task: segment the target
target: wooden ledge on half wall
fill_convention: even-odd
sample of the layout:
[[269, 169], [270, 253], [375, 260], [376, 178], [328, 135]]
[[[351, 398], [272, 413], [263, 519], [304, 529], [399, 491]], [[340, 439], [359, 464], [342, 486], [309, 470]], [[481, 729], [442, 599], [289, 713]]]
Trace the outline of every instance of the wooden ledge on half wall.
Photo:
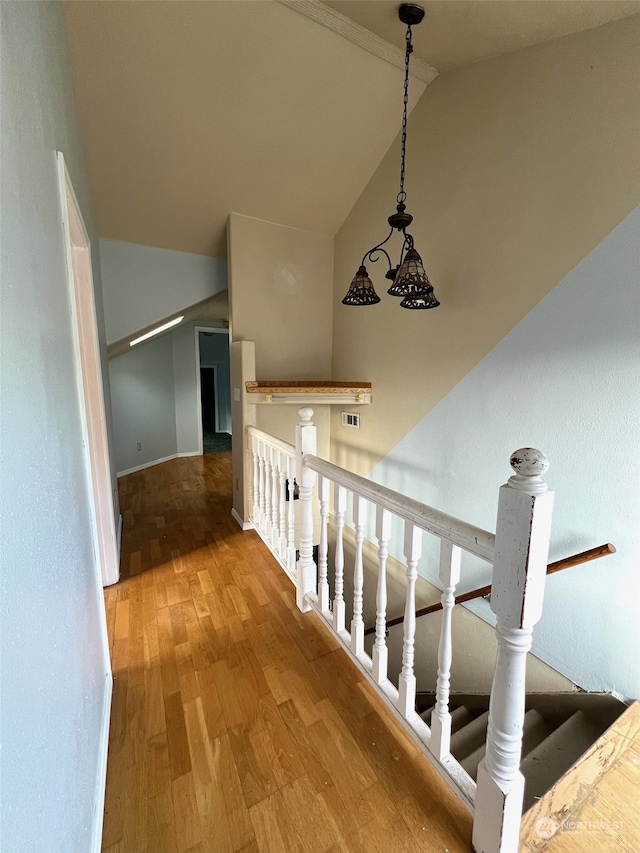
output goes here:
[[371, 403], [371, 383], [363, 382], [348, 382], [328, 380], [324, 381], [317, 380], [309, 381], [284, 380], [280, 381], [266, 380], [248, 381], [245, 384], [247, 394], [252, 395], [251, 403], [272, 403], [305, 405], [314, 403], [321, 404], [338, 404], [343, 405], [347, 403], [359, 405]]

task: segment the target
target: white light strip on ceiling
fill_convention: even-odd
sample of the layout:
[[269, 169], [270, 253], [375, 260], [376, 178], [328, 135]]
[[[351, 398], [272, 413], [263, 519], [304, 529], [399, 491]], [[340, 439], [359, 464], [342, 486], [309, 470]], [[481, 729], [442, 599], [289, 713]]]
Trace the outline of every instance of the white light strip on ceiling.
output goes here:
[[184, 317], [184, 314], [154, 329], [135, 339], [130, 342], [129, 346], [133, 346], [146, 340], [176, 325], [182, 321]]

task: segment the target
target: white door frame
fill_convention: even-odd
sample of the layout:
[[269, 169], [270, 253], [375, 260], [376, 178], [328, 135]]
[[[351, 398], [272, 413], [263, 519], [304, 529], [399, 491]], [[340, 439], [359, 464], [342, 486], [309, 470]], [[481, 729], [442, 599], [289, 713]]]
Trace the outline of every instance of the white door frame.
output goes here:
[[[202, 420], [200, 360], [200, 332], [223, 334], [229, 338], [229, 330], [225, 328], [221, 328], [204, 326], [194, 326], [195, 344], [196, 382], [197, 417], [198, 439], [198, 455], [204, 455]], [[219, 426], [219, 417], [217, 403], [216, 399], [216, 421]], [[215, 379], [217, 391], [217, 369], [216, 367]]]
[[76, 196], [61, 152], [57, 152], [58, 179], [61, 202], [67, 272], [70, 296], [76, 367], [83, 432], [86, 468], [90, 487], [89, 499], [93, 521], [93, 533], [94, 545], [102, 587], [119, 581], [119, 551], [116, 532], [110, 458], [108, 444], [100, 352], [96, 317], [90, 243]]
[[204, 369], [213, 371], [214, 379], [214, 432], [219, 433], [219, 418], [218, 395], [218, 365], [214, 364], [215, 365], [201, 365], [200, 370]]

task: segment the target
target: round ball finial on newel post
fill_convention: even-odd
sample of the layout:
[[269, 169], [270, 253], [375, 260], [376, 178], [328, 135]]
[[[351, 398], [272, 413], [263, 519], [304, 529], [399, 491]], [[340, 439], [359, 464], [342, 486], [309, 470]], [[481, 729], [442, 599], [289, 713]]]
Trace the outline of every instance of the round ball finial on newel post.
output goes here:
[[512, 488], [522, 491], [526, 491], [532, 494], [538, 494], [547, 491], [548, 487], [543, 477], [548, 470], [550, 465], [548, 457], [541, 451], [535, 448], [519, 448], [511, 454], [510, 464], [515, 473], [509, 479], [508, 483]]

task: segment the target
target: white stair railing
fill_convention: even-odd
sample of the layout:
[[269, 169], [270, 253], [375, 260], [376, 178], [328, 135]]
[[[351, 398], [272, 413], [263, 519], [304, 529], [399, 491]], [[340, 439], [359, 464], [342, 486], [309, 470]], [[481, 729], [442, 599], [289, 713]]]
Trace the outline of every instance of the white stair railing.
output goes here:
[[[519, 770], [524, 714], [526, 653], [530, 650], [533, 626], [541, 617], [553, 499], [542, 477], [549, 465], [543, 454], [530, 448], [514, 452], [510, 461], [515, 473], [500, 490], [496, 535], [365, 479], [316, 456], [316, 428], [311, 421], [313, 410], [302, 408], [294, 448], [252, 427], [248, 429], [254, 476], [251, 493], [254, 525], [296, 585], [296, 602], [302, 612], [315, 609], [339, 639], [431, 761], [436, 764], [474, 816], [473, 843], [475, 853], [517, 853], [523, 798], [523, 777]], [[451, 754], [450, 675], [454, 650], [452, 642], [452, 612], [463, 550], [494, 565], [491, 605], [497, 618], [498, 653], [492, 690], [485, 759], [480, 762], [476, 784]], [[443, 616], [437, 658], [436, 703], [430, 727], [415, 712], [416, 680], [415, 674], [416, 586], [424, 532], [439, 538]], [[406, 577], [401, 670], [397, 677], [397, 688], [389, 678], [386, 636], [387, 560], [393, 516], [403, 522]], [[371, 657], [364, 651], [363, 594], [363, 544], [366, 513], [374, 516], [377, 544], [376, 615], [375, 638]], [[346, 630], [344, 527], [349, 493], [352, 498], [355, 545], [351, 630]], [[332, 484], [335, 537], [333, 591], [328, 576], [328, 516]], [[299, 487], [299, 561], [295, 561], [292, 471]], [[314, 485], [318, 482], [319, 522], [318, 567], [313, 560], [314, 518]], [[281, 528], [283, 492], [288, 479], [290, 500], [284, 535]], [[270, 507], [278, 501], [279, 513], [270, 514]]]
[[248, 450], [251, 458], [253, 475], [250, 492], [251, 523], [291, 578], [295, 581], [296, 563], [296, 542], [294, 501], [296, 476], [296, 450], [294, 445], [288, 444], [253, 427], [248, 427]]
[[511, 853], [518, 849], [524, 790], [524, 778], [520, 770], [525, 699], [526, 656], [531, 647], [533, 626], [541, 619], [554, 495], [542, 479], [549, 466], [546, 456], [534, 449], [526, 448], [513, 453], [510, 461], [515, 473], [500, 490], [491, 601], [491, 607], [496, 615], [498, 647], [494, 676], [490, 698], [486, 753], [478, 768], [476, 806], [473, 835], [475, 853]]

